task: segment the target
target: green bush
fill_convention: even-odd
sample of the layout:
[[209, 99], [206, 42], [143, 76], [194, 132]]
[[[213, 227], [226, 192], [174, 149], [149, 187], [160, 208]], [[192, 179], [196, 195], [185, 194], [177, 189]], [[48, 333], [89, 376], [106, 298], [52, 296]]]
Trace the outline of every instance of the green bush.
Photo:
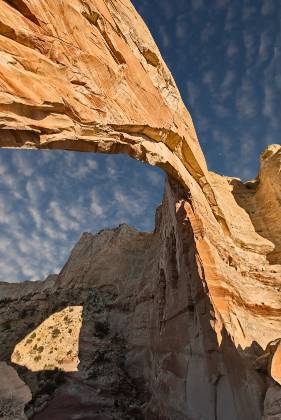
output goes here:
[[61, 331], [57, 328], [55, 328], [52, 332], [52, 336], [53, 338], [57, 338], [61, 333]]

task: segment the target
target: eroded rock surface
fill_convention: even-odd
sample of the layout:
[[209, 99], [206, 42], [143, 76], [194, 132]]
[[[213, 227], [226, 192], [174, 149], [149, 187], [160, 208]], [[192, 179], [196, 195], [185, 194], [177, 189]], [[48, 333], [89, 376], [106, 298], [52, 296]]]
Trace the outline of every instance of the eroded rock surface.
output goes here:
[[170, 172], [184, 172], [184, 167], [190, 168], [198, 178], [206, 172], [206, 164], [197, 140], [191, 119], [182, 102], [174, 81], [146, 27], [128, 0], [64, 0], [57, 2], [46, 0], [3, 1], [0, 6], [0, 48], [1, 52], [0, 73], [1, 83], [0, 87], [1, 121], [1, 145], [7, 147], [65, 148], [74, 150], [123, 152], [130, 153], [136, 157], [164, 167]]
[[[79, 414], [86, 418], [198, 419], [262, 419], [264, 403], [267, 412], [276, 411], [276, 402], [270, 409], [270, 401], [275, 401], [270, 390], [264, 397], [268, 386], [277, 391], [267, 369], [270, 358], [267, 350], [263, 352], [262, 341], [280, 333], [273, 327], [279, 323], [277, 315], [274, 325], [274, 310], [258, 313], [259, 304], [241, 308], [238, 298], [231, 293], [231, 283], [224, 286], [224, 308], [213, 304], [211, 292], [212, 284], [205, 269], [210, 252], [202, 242], [206, 235], [198, 217], [193, 212], [193, 204], [189, 193], [174, 180], [167, 182], [163, 205], [157, 210], [155, 233], [141, 233], [122, 224], [118, 229], [101, 231], [98, 235], [84, 234], [73, 250], [69, 259], [58, 276], [54, 276], [41, 283], [25, 283], [25, 294], [15, 294], [15, 285], [3, 284], [5, 295], [1, 302], [1, 358], [8, 360], [19, 340], [27, 336], [31, 337], [38, 326], [53, 313], [57, 313], [74, 304], [83, 307], [81, 328], [78, 345], [78, 372], [68, 372], [60, 382], [50, 374], [47, 364], [39, 373], [17, 367], [23, 378], [33, 391], [34, 399], [28, 410], [29, 415], [37, 419], [59, 418], [65, 420]], [[240, 272], [232, 281], [241, 281], [241, 293], [249, 293], [256, 279], [247, 272], [247, 283]], [[262, 295], [265, 301], [265, 292], [276, 293], [274, 284], [265, 283]], [[44, 347], [46, 357], [50, 351], [48, 338], [41, 337], [40, 345]], [[256, 323], [248, 326], [247, 335], [242, 332], [243, 317]], [[37, 356], [28, 346], [22, 353], [22, 359]], [[253, 342], [249, 336], [267, 323], [269, 331], [258, 331]], [[235, 270], [233, 259], [225, 262], [230, 269]], [[243, 339], [244, 347], [235, 343], [234, 337], [238, 341]], [[68, 327], [61, 318], [61, 331]], [[262, 280], [254, 285], [262, 287]], [[257, 358], [266, 360], [257, 364]], [[214, 297], [218, 299], [218, 289]]]
[[25, 405], [31, 400], [32, 396], [30, 390], [26, 384], [21, 380], [16, 371], [16, 370], [9, 366], [4, 362], [0, 362], [0, 418], [4, 420], [22, 420], [26, 419], [24, 412]]
[[42, 148], [117, 153], [127, 153], [133, 157], [163, 168], [169, 176], [162, 205], [157, 212], [155, 232], [144, 234], [125, 226], [96, 235], [86, 234], [78, 243], [60, 274], [40, 283], [17, 285], [0, 284], [1, 359], [9, 362], [15, 346], [50, 316], [72, 305], [83, 305], [78, 372], [62, 375], [57, 372], [46, 381], [52, 388], [45, 389], [46, 371], [33, 373], [23, 368], [17, 368], [33, 391], [34, 399], [28, 409], [29, 416], [40, 419], [58, 418], [62, 420], [80, 414], [85, 419], [130, 419], [135, 418], [181, 420], [254, 420], [278, 418], [279, 384], [278, 352], [271, 355], [269, 344], [281, 338], [281, 261], [280, 256], [281, 146], [269, 146], [261, 157], [261, 168], [257, 179], [247, 183], [208, 172], [190, 117], [183, 104], [174, 82], [146, 27], [128, 0], [62, 0], [58, 3], [47, 0], [4, 1], [0, 2], [0, 147]]

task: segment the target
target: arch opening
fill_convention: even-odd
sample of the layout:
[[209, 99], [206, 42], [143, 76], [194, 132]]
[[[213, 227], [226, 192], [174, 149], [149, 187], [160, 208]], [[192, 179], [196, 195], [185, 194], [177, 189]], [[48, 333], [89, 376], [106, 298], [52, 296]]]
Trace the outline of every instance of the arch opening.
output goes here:
[[60, 151], [15, 150], [5, 149], [0, 155], [0, 169], [1, 173], [0, 186], [1, 203], [0, 258], [1, 269], [0, 280], [9, 282], [44, 279], [49, 274], [58, 272], [62, 267], [69, 254], [70, 250], [83, 232], [96, 232], [102, 229], [114, 228], [124, 223], [140, 231], [154, 231], [155, 209], [162, 200], [164, 185], [164, 174], [160, 169], [143, 164], [123, 155], [90, 154]]

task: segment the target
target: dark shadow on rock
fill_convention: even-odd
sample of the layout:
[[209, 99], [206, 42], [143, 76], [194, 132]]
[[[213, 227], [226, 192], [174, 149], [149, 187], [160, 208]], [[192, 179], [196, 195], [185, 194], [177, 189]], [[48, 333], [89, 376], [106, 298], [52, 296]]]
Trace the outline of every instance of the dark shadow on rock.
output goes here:
[[[112, 332], [108, 320], [108, 314], [115, 298], [106, 290], [87, 289], [75, 288], [66, 297], [65, 290], [59, 290], [50, 300], [48, 295], [44, 297], [53, 303], [42, 311], [36, 311], [38, 302], [34, 301], [34, 307], [29, 306], [29, 314], [37, 314], [32, 323], [26, 323], [18, 337], [13, 330], [13, 325], [6, 334], [7, 347], [1, 345], [2, 350], [1, 359], [9, 362], [15, 367], [21, 377], [29, 386], [33, 393], [33, 399], [26, 409], [28, 416], [35, 419], [53, 419], [66, 420], [79, 415], [80, 419], [143, 419], [142, 407], [150, 397], [142, 378], [131, 378], [125, 367], [126, 344], [120, 333]], [[46, 319], [52, 314], [72, 305], [83, 305], [82, 322], [79, 340], [79, 368], [77, 372], [64, 372], [58, 369], [33, 372], [26, 368], [10, 362], [13, 351], [16, 344], [33, 331]], [[22, 315], [22, 302], [13, 302], [13, 311]], [[32, 296], [26, 297], [32, 303]]]
[[[85, 283], [86, 274], [91, 272], [91, 258], [99, 258], [90, 254], [87, 269], [83, 268], [83, 276], [77, 280], [78, 287], [72, 284], [68, 289], [62, 287], [59, 275], [55, 293], [43, 292], [37, 296], [31, 295], [17, 301], [1, 302], [0, 309], [3, 314], [9, 306], [13, 308], [13, 321], [1, 336], [0, 359], [9, 362], [15, 345], [53, 313], [72, 305], [83, 305], [82, 324], [79, 340], [79, 364], [77, 372], [44, 371], [33, 372], [19, 366], [15, 366], [23, 379], [32, 389], [34, 397], [26, 412], [36, 420], [68, 420], [76, 418], [83, 420], [143, 419], [152, 420], [191, 420], [202, 418], [209, 420], [261, 420], [264, 397], [268, 385], [266, 373], [255, 368], [254, 362], [263, 352], [256, 342], [246, 349], [236, 348], [225, 329], [222, 330], [222, 340], [220, 344], [212, 327], [216, 315], [211, 302], [203, 268], [198, 259], [193, 230], [183, 203], [191, 203], [189, 194], [180, 187], [178, 183], [170, 179], [167, 184], [162, 209], [157, 211], [156, 231], [142, 247], [138, 244], [147, 239], [140, 236], [136, 242], [140, 247], [136, 259], [147, 249], [146, 265], [134, 284], [132, 275], [126, 291], [121, 274], [108, 283], [106, 272], [113, 260], [103, 261], [103, 275], [107, 279], [104, 285], [101, 278]], [[124, 268], [128, 263], [128, 248], [124, 247]], [[176, 203], [181, 203], [175, 212]], [[127, 272], [133, 268], [127, 265]]]

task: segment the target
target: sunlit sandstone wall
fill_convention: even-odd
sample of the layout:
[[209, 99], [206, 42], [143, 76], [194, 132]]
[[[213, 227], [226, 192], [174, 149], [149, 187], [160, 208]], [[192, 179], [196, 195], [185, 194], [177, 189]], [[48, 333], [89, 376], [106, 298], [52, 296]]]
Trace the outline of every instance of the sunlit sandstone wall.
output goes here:
[[[172, 77], [146, 27], [128, 0], [59, 1], [43, 0], [1, 0], [0, 5], [0, 147], [62, 149], [114, 153], [127, 153], [131, 156], [162, 168], [183, 186], [186, 196], [177, 205], [176, 212], [183, 208], [186, 215], [181, 222], [191, 224], [196, 254], [194, 270], [200, 273], [199, 278], [212, 303], [214, 313], [211, 326], [220, 345], [226, 332], [238, 350], [252, 349], [254, 343], [264, 350], [270, 341], [280, 337], [281, 317], [281, 304], [279, 296], [281, 267], [279, 230], [275, 228], [280, 214], [280, 176], [280, 145], [269, 148], [263, 156], [260, 175], [254, 183], [245, 185], [236, 180], [209, 173], [189, 115], [183, 104]], [[182, 251], [188, 253], [188, 247]]]

